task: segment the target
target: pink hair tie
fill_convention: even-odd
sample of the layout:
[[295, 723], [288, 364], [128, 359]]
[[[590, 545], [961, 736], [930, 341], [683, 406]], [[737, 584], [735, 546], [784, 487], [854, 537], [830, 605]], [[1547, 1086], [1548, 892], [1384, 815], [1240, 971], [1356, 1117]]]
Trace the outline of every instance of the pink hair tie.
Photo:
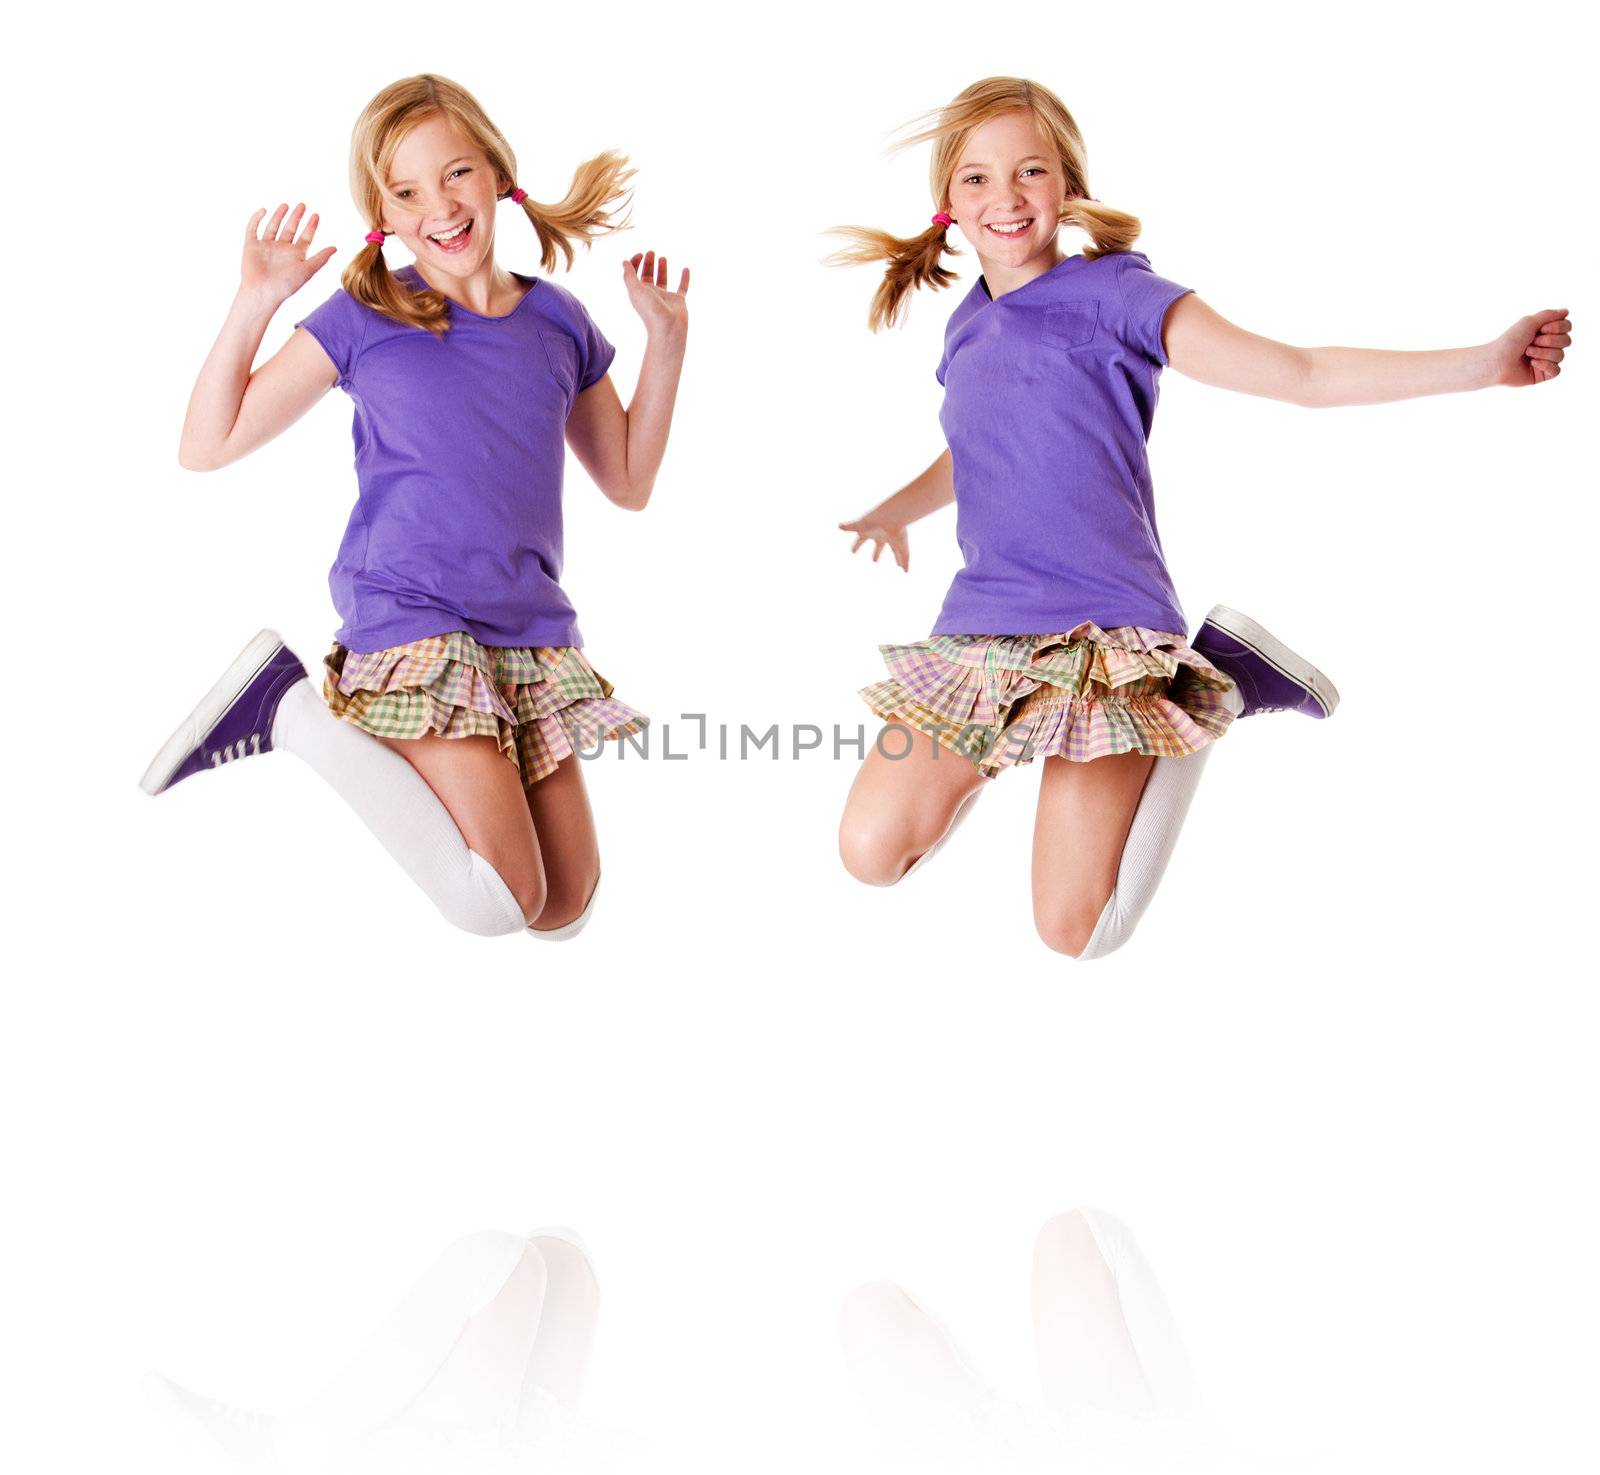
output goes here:
[[935, 214], [931, 217], [932, 223], [938, 224], [947, 227], [955, 223], [952, 218], [947, 212], [942, 211]]
[[526, 191], [520, 188], [515, 188], [512, 192], [510, 197], [513, 202], [520, 204], [526, 199], [527, 195]]
[[364, 239], [368, 242], [381, 247], [386, 237], [387, 233], [381, 230], [374, 230], [368, 232]]

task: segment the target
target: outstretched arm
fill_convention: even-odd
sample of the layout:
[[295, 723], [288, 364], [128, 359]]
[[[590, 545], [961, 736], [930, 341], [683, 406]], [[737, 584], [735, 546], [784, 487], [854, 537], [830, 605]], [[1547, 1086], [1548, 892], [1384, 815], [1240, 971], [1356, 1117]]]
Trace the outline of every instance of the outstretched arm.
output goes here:
[[909, 524], [951, 503], [954, 499], [952, 458], [947, 447], [923, 473], [857, 520], [837, 524], [840, 528], [856, 535], [850, 551], [854, 553], [866, 541], [874, 541], [873, 562], [877, 561], [885, 545], [891, 548], [896, 562], [903, 571], [909, 571], [909, 552], [907, 530]]
[[648, 504], [665, 451], [686, 346], [689, 269], [683, 269], [678, 289], [668, 290], [667, 260], [648, 252], [623, 262], [624, 278], [633, 304], [646, 324], [647, 344], [632, 403], [624, 409], [608, 374], [577, 396], [566, 426], [567, 441], [591, 478], [610, 501], [633, 511]]
[[1527, 385], [1555, 377], [1571, 336], [1565, 310], [1551, 310], [1520, 319], [1493, 342], [1465, 348], [1416, 351], [1397, 351], [1343, 347], [1300, 348], [1254, 334], [1226, 320], [1191, 292], [1176, 300], [1166, 315], [1163, 338], [1170, 366], [1202, 383], [1315, 408], [1386, 402], [1421, 396], [1485, 388], [1498, 384]]

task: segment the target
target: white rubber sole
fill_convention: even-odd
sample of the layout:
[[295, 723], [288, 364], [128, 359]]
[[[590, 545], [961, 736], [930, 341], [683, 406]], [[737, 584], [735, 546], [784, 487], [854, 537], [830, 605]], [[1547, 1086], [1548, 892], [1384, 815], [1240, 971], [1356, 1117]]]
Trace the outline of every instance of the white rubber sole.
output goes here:
[[164, 789], [172, 776], [210, 731], [232, 703], [284, 643], [278, 633], [264, 628], [250, 642], [206, 695], [161, 748], [139, 783], [147, 794], [157, 795]]
[[1332, 716], [1339, 703], [1339, 693], [1327, 676], [1280, 642], [1261, 626], [1246, 616], [1226, 606], [1217, 605], [1206, 615], [1206, 622], [1216, 626], [1246, 644], [1283, 674], [1308, 689], [1323, 708], [1325, 716]]

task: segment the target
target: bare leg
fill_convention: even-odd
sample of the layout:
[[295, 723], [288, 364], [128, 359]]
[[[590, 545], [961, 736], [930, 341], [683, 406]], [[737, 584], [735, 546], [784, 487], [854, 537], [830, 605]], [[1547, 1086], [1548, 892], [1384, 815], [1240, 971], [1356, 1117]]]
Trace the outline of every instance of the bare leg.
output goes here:
[[889, 724], [881, 741], [866, 756], [853, 783], [839, 827], [840, 858], [851, 874], [868, 885], [889, 886], [900, 880], [921, 857], [944, 838], [963, 803], [989, 782], [973, 762], [940, 746], [930, 735], [901, 724]]
[[406, 759], [424, 778], [455, 821], [468, 846], [492, 865], [516, 898], [528, 923], [539, 916], [546, 903], [546, 878], [539, 843], [516, 764], [508, 760], [491, 737], [481, 735], [448, 739], [432, 733], [414, 739], [377, 739]]
[[525, 790], [525, 805], [537, 835], [544, 866], [546, 900], [536, 919], [529, 920], [535, 931], [547, 931], [569, 924], [584, 911], [600, 879], [600, 859], [595, 822], [582, 774], [582, 761], [576, 753], [561, 761], [556, 770]]
[[1039, 1233], [1034, 1252], [1034, 1325], [1042, 1388], [1046, 1403], [1061, 1409], [1084, 1405], [1135, 1413], [1153, 1412], [1153, 1400], [1123, 1315], [1117, 1281], [1083, 1215], [1077, 1210], [1050, 1220]]
[[[1214, 745], [1209, 744], [1186, 756], [1150, 758], [1128, 754], [1076, 766], [1051, 757], [1041, 791], [1035, 838], [1035, 917], [1042, 937], [1057, 950], [1088, 959], [1106, 956], [1131, 936], [1160, 883]], [[1139, 768], [1146, 770], [1141, 790], [1132, 787]], [[1105, 765], [1123, 763], [1123, 775]], [[1131, 800], [1131, 820], [1124, 818]]]
[[1095, 1209], [1078, 1209], [1051, 1219], [1041, 1230], [1034, 1247], [1033, 1312], [1042, 1391], [1046, 1404], [1065, 1411], [1082, 1405], [1137, 1414], [1169, 1413], [1187, 1409], [1193, 1402], [1192, 1377], [1182, 1343], [1158, 1282], [1128, 1228], [1114, 1217]]
[[1084, 950], [1116, 885], [1124, 845], [1154, 759], [1139, 753], [1124, 753], [1078, 764], [1054, 755], [1046, 757], [1036, 813], [1032, 869], [1034, 918], [1039, 935], [1051, 948], [1076, 957]]

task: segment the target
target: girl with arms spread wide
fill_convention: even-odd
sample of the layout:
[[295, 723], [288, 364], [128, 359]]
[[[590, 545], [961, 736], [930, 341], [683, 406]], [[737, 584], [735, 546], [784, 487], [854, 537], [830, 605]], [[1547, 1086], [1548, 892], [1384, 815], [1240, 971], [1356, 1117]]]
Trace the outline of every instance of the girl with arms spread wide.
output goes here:
[[[1360, 404], [1554, 378], [1570, 335], [1563, 310], [1531, 315], [1481, 347], [1420, 352], [1294, 347], [1238, 329], [1134, 250], [1139, 221], [1089, 196], [1085, 149], [1075, 122], [1055, 94], [1023, 79], [990, 78], [970, 86], [907, 142], [933, 140], [931, 228], [911, 239], [858, 228], [839, 260], [889, 263], [869, 317], [873, 329], [898, 320], [916, 286], [945, 287], [955, 278], [941, 262], [951, 228], [972, 244], [984, 271], [949, 319], [939, 375], [946, 449], [921, 475], [859, 519], [840, 526], [908, 565], [907, 526], [954, 500], [963, 562], [929, 639], [881, 648], [888, 674], [861, 692], [887, 727], [856, 776], [839, 830], [843, 863], [861, 881], [888, 886], [911, 872], [948, 837], [986, 783], [1008, 768], [1044, 757], [1031, 859], [1034, 922], [1048, 946], [1075, 957], [1102, 957], [1128, 938], [1158, 885], [1212, 746], [1238, 716], [1283, 708], [1330, 716], [1339, 698], [1328, 678], [1250, 619], [1218, 605], [1191, 641], [1158, 536], [1146, 448], [1165, 364], [1207, 384], [1307, 406]], [[1070, 223], [1092, 240], [1079, 255], [1064, 255], [1058, 235]]]

